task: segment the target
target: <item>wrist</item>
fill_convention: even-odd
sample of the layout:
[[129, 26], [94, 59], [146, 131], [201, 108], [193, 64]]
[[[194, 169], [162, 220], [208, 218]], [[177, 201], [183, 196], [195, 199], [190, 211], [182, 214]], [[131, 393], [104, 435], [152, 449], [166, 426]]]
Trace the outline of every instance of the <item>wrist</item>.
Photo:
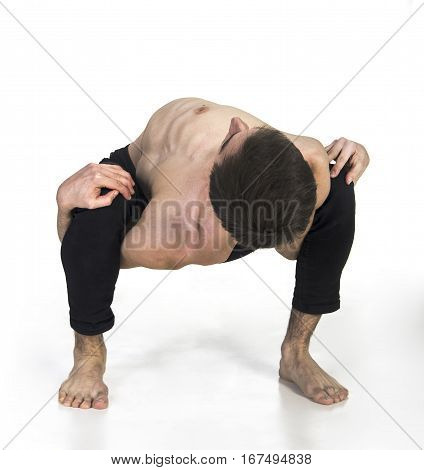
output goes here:
[[70, 212], [74, 207], [73, 205], [69, 204], [69, 203], [66, 199], [63, 194], [62, 185], [60, 185], [57, 192], [56, 196], [56, 200], [58, 207], [58, 209], [62, 212]]

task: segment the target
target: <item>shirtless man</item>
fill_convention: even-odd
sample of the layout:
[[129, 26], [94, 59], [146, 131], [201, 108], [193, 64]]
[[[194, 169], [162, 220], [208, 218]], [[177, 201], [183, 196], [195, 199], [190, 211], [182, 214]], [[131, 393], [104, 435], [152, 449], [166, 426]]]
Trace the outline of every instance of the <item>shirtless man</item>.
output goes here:
[[[113, 153], [98, 164], [90, 164], [63, 182], [57, 192], [59, 237], [62, 243], [61, 254], [67, 282], [71, 325], [75, 333], [74, 367], [59, 389], [59, 402], [66, 406], [101, 409], [108, 407], [108, 389], [103, 380], [106, 362], [106, 349], [102, 335], [115, 324], [111, 308], [114, 287], [120, 268], [179, 269], [190, 264], [211, 265], [239, 258], [258, 248], [272, 247], [286, 259], [297, 260], [296, 285], [288, 328], [281, 348], [280, 377], [296, 384], [305, 396], [318, 403], [328, 405], [345, 400], [349, 392], [314, 361], [308, 351], [310, 338], [322, 315], [339, 309], [339, 280], [353, 240], [355, 209], [353, 187], [368, 165], [369, 158], [364, 146], [341, 137], [325, 148], [314, 138], [283, 133], [244, 111], [198, 98], [184, 98], [172, 101], [154, 113], [141, 135], [130, 145]], [[264, 202], [258, 211], [248, 212], [257, 201]], [[224, 203], [237, 200], [235, 209]], [[258, 216], [262, 206], [266, 217]]]

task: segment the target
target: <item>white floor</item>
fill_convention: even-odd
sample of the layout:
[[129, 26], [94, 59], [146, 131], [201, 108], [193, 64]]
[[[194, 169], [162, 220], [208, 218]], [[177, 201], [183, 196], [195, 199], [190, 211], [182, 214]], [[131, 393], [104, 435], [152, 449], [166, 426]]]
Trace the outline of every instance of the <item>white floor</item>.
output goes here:
[[[364, 286], [351, 295], [345, 282], [344, 308], [338, 313], [324, 318], [316, 334], [325, 347], [316, 340], [312, 341], [312, 350], [319, 363], [350, 389], [350, 397], [346, 403], [325, 407], [309, 402], [293, 389], [278, 382], [279, 348], [289, 312], [242, 262], [210, 269], [194, 268], [172, 273], [109, 340], [109, 366], [106, 379], [110, 389], [110, 408], [105, 411], [85, 411], [62, 408], [53, 398], [11, 444], [9, 448], [117, 449], [134, 448], [174, 449], [297, 448], [320, 449], [416, 449], [407, 431], [420, 445], [424, 444], [423, 414], [422, 337], [423, 328], [422, 306], [395, 296], [390, 302], [377, 300], [385, 295], [378, 284], [374, 301], [363, 301], [368, 295]], [[37, 309], [37, 318], [25, 317], [32, 335], [17, 332], [14, 338], [15, 349], [9, 352], [17, 369], [6, 386], [12, 388], [2, 401], [7, 403], [2, 440], [9, 440], [55, 391], [71, 364], [71, 335], [64, 325], [66, 318], [60, 278], [52, 282], [47, 309]], [[151, 289], [164, 273], [141, 271], [125, 272], [120, 280], [115, 305], [118, 324]], [[285, 300], [289, 300], [290, 268], [272, 250], [248, 256], [247, 261]], [[267, 269], [280, 274], [280, 279], [267, 273]], [[40, 315], [45, 316], [45, 327], [40, 324]]]
[[[424, 302], [422, 292], [424, 268], [422, 112], [424, 57], [413, 52], [423, 39], [423, 10], [416, 16], [319, 117], [306, 132], [326, 143], [342, 135], [366, 144], [373, 162], [357, 188], [357, 229], [355, 243], [342, 280], [342, 310], [323, 318], [310, 348], [317, 361], [351, 391], [347, 402], [329, 407], [314, 404], [278, 380], [279, 349], [287, 323], [294, 279], [294, 265], [268, 250], [253, 254], [241, 261], [211, 268], [191, 267], [172, 273], [149, 295], [166, 273], [139, 269], [121, 273], [114, 304], [118, 326], [145, 297], [145, 301], [108, 340], [109, 359], [106, 381], [110, 389], [110, 409], [101, 412], [66, 409], [57, 404], [55, 392], [71, 367], [72, 333], [68, 325], [66, 293], [55, 228], [55, 190], [62, 179], [89, 161], [97, 161], [128, 141], [4, 10], [0, 10], [0, 29], [13, 47], [2, 49], [1, 100], [2, 181], [1, 280], [2, 288], [0, 350], [2, 367], [0, 443], [10, 449], [265, 449], [413, 449], [424, 446]], [[419, 2], [355, 2], [355, 6], [334, 8], [333, 2], [267, 2], [267, 8], [247, 9], [238, 3], [209, 6], [207, 15], [193, 3], [187, 10], [158, 1], [142, 7], [140, 2], [130, 2], [124, 11], [115, 2], [88, 9], [83, 2], [73, 2], [66, 12], [51, 1], [33, 8], [17, 0], [13, 12], [130, 136], [138, 134], [152, 111], [177, 96], [199, 96], [241, 107], [289, 132], [299, 132], [414, 10]], [[241, 10], [247, 15], [241, 23], [232, 20]], [[141, 50], [142, 60], [133, 62]]]

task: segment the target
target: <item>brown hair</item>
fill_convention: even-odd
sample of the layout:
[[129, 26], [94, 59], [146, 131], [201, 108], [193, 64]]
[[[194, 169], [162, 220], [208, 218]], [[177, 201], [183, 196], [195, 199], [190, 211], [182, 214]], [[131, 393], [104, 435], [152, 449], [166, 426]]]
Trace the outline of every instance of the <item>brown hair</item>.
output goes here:
[[247, 137], [237, 152], [227, 156], [220, 162], [214, 164], [210, 177], [210, 185], [209, 196], [215, 212], [224, 229], [228, 231], [235, 240], [244, 246], [254, 249], [274, 247], [281, 244], [292, 242], [296, 236], [304, 232], [316, 203], [316, 184], [312, 171], [299, 150], [281, 131], [268, 127], [262, 127]]

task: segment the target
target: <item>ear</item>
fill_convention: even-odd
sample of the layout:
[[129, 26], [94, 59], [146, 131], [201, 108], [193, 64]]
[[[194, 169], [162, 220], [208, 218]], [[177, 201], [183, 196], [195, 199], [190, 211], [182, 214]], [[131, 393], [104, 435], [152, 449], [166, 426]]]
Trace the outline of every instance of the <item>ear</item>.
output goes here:
[[231, 119], [229, 131], [228, 133], [231, 135], [235, 134], [241, 131], [248, 130], [249, 126], [240, 118], [238, 117], [234, 117]]
[[231, 120], [229, 129], [228, 130], [227, 134], [222, 142], [224, 142], [234, 135], [235, 134], [244, 130], [248, 130], [250, 128], [249, 127], [243, 120], [238, 117], [233, 117]]

